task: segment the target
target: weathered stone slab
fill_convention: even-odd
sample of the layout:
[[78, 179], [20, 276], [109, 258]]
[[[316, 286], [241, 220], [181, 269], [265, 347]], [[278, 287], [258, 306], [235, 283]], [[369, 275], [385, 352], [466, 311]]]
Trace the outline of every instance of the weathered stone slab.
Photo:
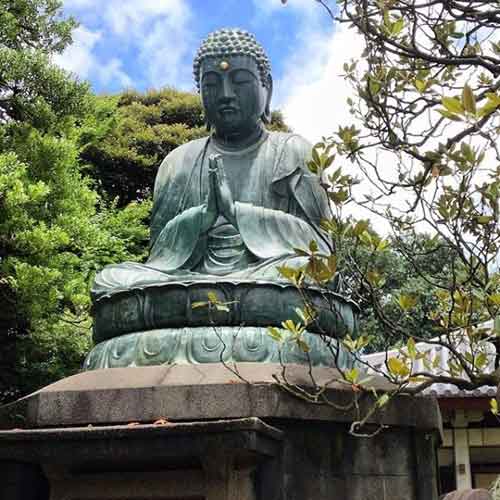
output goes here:
[[483, 489], [468, 489], [466, 490], [458, 490], [450, 493], [445, 496], [443, 500], [492, 500], [492, 497], [488, 491]]
[[[352, 402], [353, 393], [347, 384], [330, 383], [327, 394], [331, 402], [339, 406], [313, 405], [287, 393], [274, 377], [282, 377], [281, 365], [254, 363], [241, 363], [236, 366], [238, 374], [219, 363], [209, 364], [107, 369], [82, 373], [53, 384], [13, 404], [0, 408], [0, 428], [94, 425], [127, 423], [132, 421], [151, 422], [163, 416], [171, 420], [204, 420], [252, 417], [293, 419], [350, 423], [357, 418], [354, 410], [346, 411], [339, 407]], [[434, 399], [401, 397], [394, 400], [371, 418], [370, 423], [433, 430], [440, 429], [441, 425], [439, 409]], [[312, 384], [307, 367], [298, 365], [288, 365], [286, 372], [287, 382], [309, 388]], [[328, 383], [335, 374], [335, 369], [315, 368], [312, 373], [318, 385]], [[373, 385], [379, 390], [387, 390], [392, 387], [383, 379], [374, 378]], [[360, 399], [361, 411], [366, 410], [373, 402], [369, 394]]]
[[[256, 500], [255, 478], [259, 479], [263, 486], [271, 492], [273, 487], [265, 475], [259, 478], [258, 466], [260, 462], [270, 463], [279, 456], [283, 433], [257, 419], [242, 419], [231, 421], [180, 423], [168, 423], [164, 425], [148, 425], [0, 431], [0, 464], [4, 470], [13, 472], [9, 481], [0, 484], [0, 499], [5, 500], [48, 500], [48, 489], [42, 490], [39, 485], [50, 480], [50, 500], [178, 500], [182, 498], [214, 500]], [[280, 500], [279, 496], [267, 496], [272, 500]]]

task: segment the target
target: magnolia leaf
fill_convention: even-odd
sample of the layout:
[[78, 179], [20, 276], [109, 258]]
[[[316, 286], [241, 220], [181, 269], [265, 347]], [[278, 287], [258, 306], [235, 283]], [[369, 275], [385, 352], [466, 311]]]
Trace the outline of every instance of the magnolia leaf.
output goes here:
[[203, 301], [205, 302], [199, 301], [197, 302], [193, 302], [191, 306], [192, 309], [202, 308], [203, 307], [207, 307], [209, 304], [209, 302]]
[[404, 18], [400, 17], [397, 21], [392, 24], [391, 30], [391, 34], [396, 35], [400, 33], [403, 30], [404, 26]]
[[372, 238], [369, 232], [365, 230], [365, 231], [362, 232], [359, 237], [361, 241], [362, 242], [367, 246], [372, 246]]
[[298, 273], [296, 269], [286, 266], [278, 266], [277, 269], [280, 275], [294, 282], [296, 278]]
[[476, 219], [479, 224], [487, 224], [494, 220], [495, 218], [492, 216], [486, 216], [482, 215], [484, 216], [478, 216]]
[[443, 116], [453, 121], [462, 121], [462, 118], [459, 116], [447, 110], [438, 109], [437, 111]]
[[417, 80], [419, 79], [415, 80], [414, 84], [417, 90], [421, 93], [422, 93], [426, 90], [427, 86], [427, 82], [422, 80]]
[[390, 396], [386, 393], [379, 398], [378, 399], [376, 403], [377, 407], [381, 408], [382, 407], [386, 405], [389, 401], [390, 400]]
[[310, 348], [308, 344], [299, 338], [298, 337], [296, 341], [298, 346], [303, 352], [308, 353], [310, 350]]
[[282, 333], [278, 328], [274, 327], [268, 327], [268, 329], [267, 330], [269, 335], [276, 341], [281, 342], [283, 337], [282, 338]]
[[474, 366], [479, 370], [480, 370], [486, 366], [488, 359], [486, 353], [482, 352], [476, 356]]
[[490, 401], [490, 410], [493, 415], [498, 416], [499, 414], [499, 410], [498, 403], [496, 399], [492, 398]]
[[405, 311], [406, 311], [413, 308], [417, 304], [418, 300], [415, 296], [405, 295], [400, 295], [397, 300], [401, 308]]
[[336, 272], [337, 268], [337, 259], [336, 255], [331, 255], [327, 257], [327, 262], [329, 270], [333, 276]]
[[356, 384], [358, 380], [360, 374], [359, 369], [355, 368], [351, 368], [353, 369], [347, 370], [344, 372], [345, 380], [353, 384]]
[[367, 272], [366, 277], [367, 281], [373, 286], [382, 286], [384, 282], [383, 278], [382, 277], [378, 271], [373, 270]]
[[287, 320], [283, 322], [282, 323], [283, 328], [287, 330], [292, 333], [296, 333], [297, 330], [295, 324], [292, 320]]
[[462, 95], [462, 104], [464, 109], [468, 112], [474, 114], [476, 113], [476, 100], [471, 88], [466, 84], [464, 87]]
[[376, 248], [377, 252], [381, 252], [388, 248], [390, 244], [388, 240], [386, 239], [382, 239], [378, 244]]
[[365, 220], [362, 220], [357, 222], [353, 230], [354, 237], [355, 236], [360, 236], [369, 226], [369, 222]]
[[464, 109], [461, 102], [458, 98], [443, 97], [442, 99], [442, 103], [446, 110], [450, 112], [451, 113], [456, 113], [460, 114], [464, 112]]
[[394, 357], [388, 358], [387, 365], [390, 373], [399, 377], [404, 377], [408, 375], [409, 374], [409, 370], [405, 363], [399, 359]]
[[408, 354], [411, 360], [413, 361], [416, 359], [417, 355], [417, 351], [415, 342], [413, 338], [409, 338], [408, 342], [407, 343], [407, 348]]
[[319, 166], [321, 163], [320, 159], [319, 154], [316, 148], [315, 147], [312, 151], [312, 158], [314, 163]]
[[488, 296], [488, 301], [494, 305], [496, 306], [500, 306], [500, 293], [496, 293]]

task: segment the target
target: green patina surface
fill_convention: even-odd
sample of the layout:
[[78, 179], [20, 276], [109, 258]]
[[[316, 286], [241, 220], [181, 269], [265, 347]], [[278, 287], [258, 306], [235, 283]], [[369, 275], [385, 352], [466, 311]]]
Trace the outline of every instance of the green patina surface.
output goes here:
[[[89, 356], [87, 368], [125, 362], [116, 366], [177, 362], [215, 362], [220, 356], [203, 341], [213, 325], [223, 328], [225, 343], [230, 341], [239, 325], [245, 325], [242, 341], [231, 342], [231, 355], [243, 361], [250, 360], [259, 351], [260, 361], [276, 361], [278, 349], [274, 340], [261, 331], [267, 326], [278, 326], [301, 305], [298, 291], [295, 296], [279, 291], [291, 285], [277, 270], [278, 265], [298, 268], [307, 264], [309, 257], [297, 254], [296, 249], [307, 249], [312, 240], [316, 241], [319, 253], [330, 255], [329, 239], [320, 227], [321, 220], [330, 217], [329, 201], [318, 177], [307, 168], [312, 146], [298, 135], [265, 131], [264, 124], [269, 121], [272, 84], [269, 61], [262, 48], [251, 34], [238, 30], [219, 30], [208, 37], [200, 47], [194, 63], [195, 79], [200, 89], [208, 125], [212, 132], [209, 137], [187, 143], [170, 153], [162, 163], [155, 183], [151, 230], [151, 252], [146, 264], [128, 262], [105, 267], [97, 276], [92, 291], [95, 313], [94, 338], [101, 342]], [[323, 312], [311, 329], [335, 338], [355, 331], [356, 306], [342, 297], [341, 279], [334, 279], [326, 296], [316, 295], [314, 306]], [[191, 314], [191, 304], [196, 300], [205, 300], [209, 290], [220, 293], [222, 301], [235, 304], [236, 315], [212, 317], [206, 312]], [[324, 355], [332, 357], [327, 346], [318, 344], [318, 335], [306, 332], [309, 344], [316, 346], [300, 362], [329, 365]], [[146, 356], [151, 341], [157, 346], [158, 355]]]
[[189, 364], [227, 362], [255, 362], [309, 364], [315, 366], [351, 368], [353, 364], [352, 359], [336, 338], [322, 339], [319, 335], [305, 331], [300, 338], [309, 347], [309, 352], [305, 353], [291, 337], [287, 330], [279, 329], [283, 337], [283, 341], [279, 342], [270, 337], [267, 328], [257, 327], [229, 327], [198, 327], [170, 328], [127, 334], [99, 343], [87, 357], [84, 366], [86, 370], [105, 368], [136, 366], [146, 366], [166, 364]]

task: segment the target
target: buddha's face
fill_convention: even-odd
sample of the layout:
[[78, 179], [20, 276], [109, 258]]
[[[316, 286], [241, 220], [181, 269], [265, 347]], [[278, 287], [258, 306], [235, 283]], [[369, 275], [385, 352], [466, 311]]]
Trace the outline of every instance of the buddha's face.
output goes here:
[[224, 58], [206, 58], [201, 65], [201, 94], [204, 108], [209, 124], [215, 127], [217, 135], [237, 139], [242, 138], [254, 131], [265, 110], [268, 97], [268, 91], [261, 81], [257, 64], [253, 58], [246, 56], [228, 56]]

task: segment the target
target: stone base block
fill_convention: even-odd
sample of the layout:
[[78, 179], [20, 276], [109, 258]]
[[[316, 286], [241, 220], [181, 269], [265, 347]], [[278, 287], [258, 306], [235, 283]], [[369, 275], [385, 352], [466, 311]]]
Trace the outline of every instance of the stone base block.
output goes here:
[[[372, 418], [364, 431], [373, 431], [384, 425], [383, 430], [370, 438], [354, 437], [348, 432], [357, 412], [344, 408], [354, 395], [346, 384], [330, 384], [327, 394], [332, 405], [313, 405], [291, 395], [279, 383], [280, 365], [243, 363], [229, 369], [221, 364], [96, 370], [65, 379], [15, 404], [0, 409], [0, 462], [12, 468], [21, 463], [20, 472], [9, 487], [9, 496], [0, 496], [4, 500], [185, 500], [437, 500], [436, 465], [436, 447], [440, 439], [440, 416], [436, 401], [428, 398], [397, 398]], [[302, 388], [311, 387], [311, 376], [305, 366], [293, 365], [287, 368], [287, 381]], [[38, 496], [20, 496], [21, 484], [34, 477], [50, 486]], [[335, 372], [331, 369], [314, 368], [313, 375], [318, 384], [329, 382]], [[8, 429], [15, 425], [16, 415], [23, 417], [25, 429]], [[362, 412], [371, 404], [368, 396], [358, 401]], [[378, 391], [390, 388], [381, 380], [374, 380]]]

